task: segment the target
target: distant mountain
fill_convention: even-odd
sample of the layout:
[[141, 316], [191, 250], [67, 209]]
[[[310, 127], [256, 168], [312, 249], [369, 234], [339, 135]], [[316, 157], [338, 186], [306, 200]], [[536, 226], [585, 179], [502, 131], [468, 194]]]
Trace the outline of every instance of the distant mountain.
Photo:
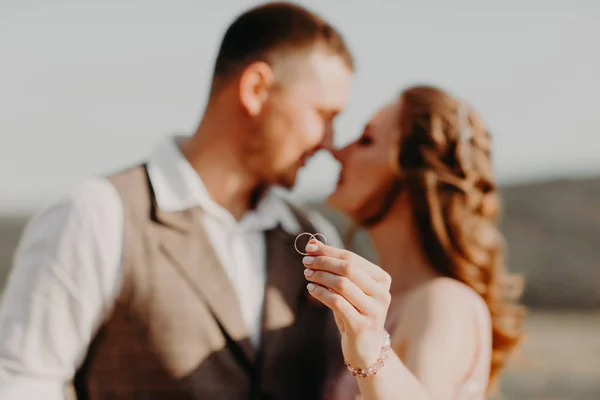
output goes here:
[[3, 287], [5, 278], [9, 270], [13, 253], [17, 244], [23, 228], [28, 218], [24, 216], [0, 216], [0, 292]]
[[[525, 274], [526, 288], [523, 299], [526, 304], [534, 307], [563, 308], [600, 308], [600, 177], [585, 179], [568, 179], [537, 183], [505, 186], [502, 190], [504, 202], [502, 223], [501, 227], [507, 238], [509, 254], [509, 270]], [[12, 216], [0, 218], [0, 288], [10, 265], [10, 261], [22, 229], [28, 217]], [[321, 205], [311, 205], [318, 209], [342, 231], [347, 230], [347, 221], [337, 213]], [[374, 257], [366, 236], [358, 234], [357, 239], [357, 250], [369, 258]]]
[[508, 187], [503, 190], [504, 204], [502, 228], [507, 237], [511, 270], [524, 273], [527, 280], [524, 300], [531, 305], [554, 307], [576, 307], [595, 308], [600, 307], [600, 177], [577, 180], [559, 180], [530, 185], [521, 185]]

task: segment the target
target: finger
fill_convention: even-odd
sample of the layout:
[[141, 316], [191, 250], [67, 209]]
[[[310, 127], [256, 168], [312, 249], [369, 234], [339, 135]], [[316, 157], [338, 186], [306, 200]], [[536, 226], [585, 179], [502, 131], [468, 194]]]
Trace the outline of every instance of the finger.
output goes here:
[[370, 296], [378, 297], [388, 290], [376, 281], [363, 270], [359, 268], [353, 268], [350, 262], [327, 256], [319, 256], [315, 257], [311, 256], [307, 256], [303, 258], [303, 264], [309, 269], [329, 272], [341, 276], [345, 277], [355, 284], [365, 293]]
[[348, 261], [362, 269], [370, 276], [378, 282], [386, 283], [391, 283], [391, 279], [388, 273], [378, 266], [374, 264], [354, 253], [344, 249], [340, 249], [335, 247], [326, 245], [315, 239], [311, 239], [305, 249], [309, 256], [326, 256], [343, 260]]
[[316, 239], [311, 239], [308, 243], [305, 248], [306, 252], [310, 254], [315, 256], [322, 255], [344, 260], [349, 259], [353, 253], [350, 252], [344, 249], [340, 249], [332, 246], [329, 246], [323, 243]]
[[309, 293], [323, 304], [332, 310], [337, 317], [343, 324], [345, 329], [346, 329], [354, 323], [358, 322], [362, 317], [356, 308], [355, 308], [345, 299], [340, 295], [314, 283], [309, 283], [307, 286]]
[[369, 316], [377, 315], [378, 310], [374, 299], [366, 294], [354, 283], [348, 279], [348, 278], [323, 271], [317, 271], [310, 269], [305, 269], [305, 276], [308, 281], [322, 286], [335, 292], [343, 297], [358, 310], [361, 314]]

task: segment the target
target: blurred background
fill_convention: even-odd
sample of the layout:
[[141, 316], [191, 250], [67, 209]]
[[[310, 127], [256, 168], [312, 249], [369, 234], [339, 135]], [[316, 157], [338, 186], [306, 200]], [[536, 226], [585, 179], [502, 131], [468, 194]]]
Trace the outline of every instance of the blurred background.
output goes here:
[[[510, 270], [526, 276], [524, 303], [530, 307], [527, 341], [503, 376], [502, 398], [513, 400], [600, 400], [600, 168], [600, 114], [596, 111], [600, 89], [600, 3], [593, 0], [506, 0], [502, 1], [434, 0], [298, 1], [331, 21], [344, 34], [357, 60], [357, 71], [349, 105], [336, 124], [336, 143], [342, 145], [357, 137], [371, 113], [411, 83], [437, 84], [473, 104], [493, 131], [495, 163], [504, 198], [502, 228], [508, 240]], [[260, 2], [245, 0], [82, 1], [39, 0], [0, 0], [0, 289], [10, 269], [11, 259], [22, 229], [31, 214], [81, 180], [92, 175], [104, 175], [142, 160], [163, 136], [174, 132], [193, 133], [205, 103], [217, 48], [226, 27], [237, 14]], [[318, 154], [305, 168], [291, 197], [297, 202], [308, 203], [324, 212], [342, 231], [348, 224], [320, 202], [334, 187], [339, 166], [328, 154]], [[373, 256], [365, 237], [359, 236], [359, 250], [368, 257]]]

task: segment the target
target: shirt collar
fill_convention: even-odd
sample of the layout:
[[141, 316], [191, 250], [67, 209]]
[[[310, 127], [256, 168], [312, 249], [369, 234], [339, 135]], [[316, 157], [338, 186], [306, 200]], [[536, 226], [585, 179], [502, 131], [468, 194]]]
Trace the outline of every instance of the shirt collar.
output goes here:
[[291, 234], [298, 234], [301, 228], [295, 216], [281, 194], [272, 189], [267, 192], [255, 210], [247, 212], [240, 221], [236, 221], [234, 217], [225, 209], [215, 202], [210, 196], [200, 177], [183, 155], [180, 149], [179, 144], [184, 137], [178, 136], [169, 136], [160, 143], [152, 153], [147, 164], [149, 177], [153, 187], [157, 204], [160, 209], [167, 212], [176, 212], [200, 206], [205, 212], [227, 224], [236, 225], [245, 230], [258, 231], [274, 229], [279, 223], [284, 230]]

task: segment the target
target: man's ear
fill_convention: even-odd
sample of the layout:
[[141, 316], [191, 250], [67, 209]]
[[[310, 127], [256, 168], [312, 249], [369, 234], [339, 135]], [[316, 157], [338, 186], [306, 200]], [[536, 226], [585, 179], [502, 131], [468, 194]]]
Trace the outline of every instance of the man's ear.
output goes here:
[[240, 100], [243, 107], [250, 116], [256, 116], [262, 111], [264, 104], [268, 98], [269, 92], [274, 83], [275, 79], [272, 68], [266, 62], [254, 62], [247, 67], [242, 73], [240, 78], [239, 91]]

